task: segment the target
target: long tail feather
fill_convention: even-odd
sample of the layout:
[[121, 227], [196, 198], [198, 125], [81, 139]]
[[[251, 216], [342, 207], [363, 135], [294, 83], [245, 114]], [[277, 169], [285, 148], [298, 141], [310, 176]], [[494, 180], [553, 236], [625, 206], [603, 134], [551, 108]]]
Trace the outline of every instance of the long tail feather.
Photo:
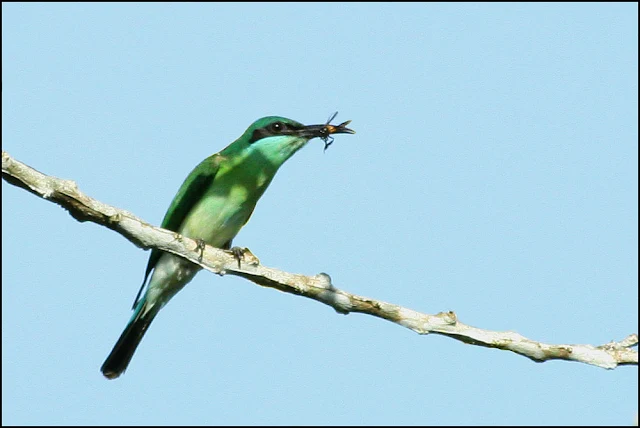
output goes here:
[[140, 301], [137, 309], [134, 315], [119, 338], [111, 352], [102, 365], [101, 370], [104, 376], [109, 379], [114, 379], [120, 376], [126, 369], [131, 360], [135, 351], [148, 328], [158, 312], [157, 305], [155, 305], [149, 309], [146, 309], [147, 301]]

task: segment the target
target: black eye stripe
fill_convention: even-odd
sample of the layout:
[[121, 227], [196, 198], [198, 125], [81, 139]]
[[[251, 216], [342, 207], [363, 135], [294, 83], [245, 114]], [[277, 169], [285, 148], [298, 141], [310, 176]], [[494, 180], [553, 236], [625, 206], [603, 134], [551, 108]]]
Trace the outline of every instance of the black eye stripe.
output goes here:
[[300, 129], [298, 126], [294, 126], [283, 122], [275, 122], [267, 125], [261, 128], [254, 130], [251, 138], [249, 141], [249, 145], [259, 140], [270, 136], [281, 135], [289, 135], [294, 133]]

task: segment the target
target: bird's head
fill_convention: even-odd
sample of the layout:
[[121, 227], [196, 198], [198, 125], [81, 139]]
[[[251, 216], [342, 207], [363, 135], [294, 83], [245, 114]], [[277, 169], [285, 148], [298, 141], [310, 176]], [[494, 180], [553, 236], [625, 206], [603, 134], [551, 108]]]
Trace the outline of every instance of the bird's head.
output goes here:
[[345, 127], [350, 121], [337, 125], [324, 124], [320, 125], [304, 125], [291, 119], [277, 116], [270, 116], [259, 119], [251, 124], [241, 137], [224, 150], [242, 151], [259, 153], [275, 164], [280, 165], [306, 144], [310, 140], [317, 137], [322, 139], [326, 142], [332, 134], [342, 133], [351, 134], [356, 132]]

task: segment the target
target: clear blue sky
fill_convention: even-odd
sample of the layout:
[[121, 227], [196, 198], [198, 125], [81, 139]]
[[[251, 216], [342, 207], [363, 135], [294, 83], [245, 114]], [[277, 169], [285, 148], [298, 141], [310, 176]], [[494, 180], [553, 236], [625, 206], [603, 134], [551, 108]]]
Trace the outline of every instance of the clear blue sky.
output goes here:
[[[552, 343], [602, 344], [638, 331], [638, 4], [2, 4], [2, 150], [47, 174], [75, 180], [82, 191], [158, 225], [185, 175], [202, 159], [226, 146], [260, 116], [281, 115], [309, 124], [323, 122], [338, 109], [337, 123], [351, 118], [356, 135], [339, 136], [326, 154], [316, 139], [283, 166], [234, 244], [249, 247], [265, 265], [303, 274], [330, 273], [336, 287], [431, 314], [452, 309], [464, 323], [487, 329], [516, 331], [532, 339]], [[7, 424], [632, 424], [638, 409], [637, 366], [608, 370], [559, 360], [538, 365], [512, 353], [466, 345], [444, 337], [424, 336], [360, 313], [344, 316], [314, 301], [259, 287], [242, 279], [201, 273], [157, 316], [124, 377], [107, 382], [98, 370], [126, 323], [149, 255], [107, 228], [75, 221], [65, 210], [2, 181], [2, 423]]]

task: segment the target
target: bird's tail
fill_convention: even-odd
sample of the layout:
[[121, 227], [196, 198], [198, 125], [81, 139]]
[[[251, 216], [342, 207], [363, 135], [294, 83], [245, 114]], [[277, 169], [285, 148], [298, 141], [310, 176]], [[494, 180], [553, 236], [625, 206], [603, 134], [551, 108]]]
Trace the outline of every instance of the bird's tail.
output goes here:
[[114, 379], [120, 376], [126, 369], [135, 351], [148, 328], [160, 309], [158, 304], [147, 307], [147, 302], [145, 297], [139, 303], [131, 319], [109, 355], [101, 367], [101, 371], [106, 378], [110, 379]]

